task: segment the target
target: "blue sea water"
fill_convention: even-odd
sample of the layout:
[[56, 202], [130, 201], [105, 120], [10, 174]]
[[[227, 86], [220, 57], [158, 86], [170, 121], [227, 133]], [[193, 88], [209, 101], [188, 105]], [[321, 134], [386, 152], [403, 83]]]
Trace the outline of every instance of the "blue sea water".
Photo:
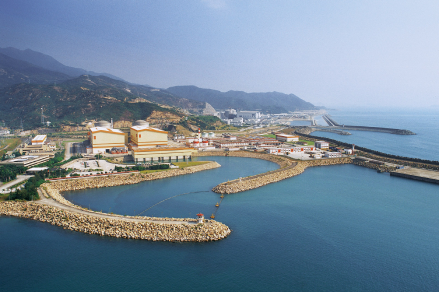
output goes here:
[[[174, 243], [119, 239], [73, 232], [44, 223], [11, 217], [0, 217], [0, 291], [191, 291], [195, 289], [205, 291], [437, 291], [439, 283], [439, 186], [391, 176], [353, 165], [308, 168], [302, 175], [257, 189], [226, 196], [216, 214], [216, 219], [228, 225], [233, 231], [229, 237], [218, 242], [200, 243]], [[94, 209], [123, 214], [139, 213], [157, 202], [175, 195], [187, 193], [164, 202], [144, 213], [150, 216], [194, 216], [198, 211], [208, 215], [215, 210], [214, 205], [220, 197], [208, 190], [220, 182], [277, 168], [276, 164], [255, 159], [228, 157], [210, 157], [202, 159], [218, 161], [223, 167], [189, 175], [134, 185], [67, 193], [67, 198], [80, 205]]]
[[[416, 108], [412, 109], [365, 108], [348, 108], [350, 109], [329, 110], [328, 112], [335, 121], [340, 124], [362, 126], [394, 128], [410, 130], [417, 135], [394, 135], [385, 133], [361, 131], [354, 131], [348, 130], [352, 135], [346, 136], [333, 133], [316, 131], [311, 135], [330, 138], [341, 141], [354, 144], [386, 153], [408, 157], [439, 161], [439, 153], [436, 148], [439, 143], [439, 108], [423, 109]], [[316, 118], [319, 125], [328, 125], [320, 118]]]

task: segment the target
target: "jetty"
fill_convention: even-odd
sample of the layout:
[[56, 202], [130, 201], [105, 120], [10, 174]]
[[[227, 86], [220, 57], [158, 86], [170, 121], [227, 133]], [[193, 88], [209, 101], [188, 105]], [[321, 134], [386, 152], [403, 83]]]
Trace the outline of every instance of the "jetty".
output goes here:
[[200, 224], [196, 218], [170, 218], [135, 216], [125, 216], [92, 211], [73, 204], [62, 196], [61, 192], [72, 190], [106, 187], [138, 183], [144, 181], [160, 179], [174, 176], [183, 175], [220, 167], [217, 162], [210, 162], [205, 164], [148, 174], [134, 173], [84, 179], [65, 180], [45, 183], [40, 186], [39, 192], [41, 200], [34, 202], [23, 202], [9, 201], [0, 203], [0, 215], [21, 217], [49, 223], [69, 230], [98, 235], [132, 239], [140, 239], [156, 241], [173, 241], [177, 242], [192, 241], [200, 242], [220, 240], [225, 238], [232, 232], [226, 225], [214, 220], [205, 220]]
[[415, 168], [411, 167], [405, 167], [402, 169], [398, 169], [389, 173], [391, 174], [389, 175], [394, 176], [401, 177], [420, 181], [432, 183], [439, 184], [439, 172], [431, 170]]
[[380, 127], [357, 126], [349, 125], [342, 125], [333, 120], [328, 114], [322, 116], [322, 117], [328, 125], [327, 127], [319, 126], [312, 126], [313, 129], [320, 130], [324, 129], [331, 130], [337, 130], [344, 131], [349, 130], [366, 131], [379, 132], [395, 134], [400, 135], [417, 135], [413, 132], [408, 130], [403, 129], [399, 129]]
[[343, 164], [348, 164], [352, 163], [352, 159], [348, 157], [340, 158], [332, 158], [307, 161], [296, 161], [284, 156], [280, 156], [257, 152], [243, 151], [224, 152], [212, 151], [207, 151], [205, 152], [199, 152], [197, 156], [225, 156], [244, 157], [261, 159], [270, 161], [277, 164], [281, 167], [275, 170], [252, 176], [237, 179], [219, 184], [212, 189], [212, 191], [222, 194], [229, 194], [241, 192], [257, 188], [289, 178], [303, 173], [306, 168], [315, 166], [319, 166]]

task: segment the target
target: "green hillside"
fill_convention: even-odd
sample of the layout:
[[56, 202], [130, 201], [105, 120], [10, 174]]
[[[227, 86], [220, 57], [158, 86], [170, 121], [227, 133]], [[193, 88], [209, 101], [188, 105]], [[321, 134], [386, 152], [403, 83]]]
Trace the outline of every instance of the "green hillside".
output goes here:
[[[100, 84], [101, 77], [81, 76], [81, 77], [62, 83], [55, 85], [19, 84], [0, 89], [0, 116], [2, 120], [12, 127], [18, 127], [22, 118], [25, 128], [32, 128], [40, 125], [41, 117], [41, 107], [43, 107], [45, 116], [53, 125], [60, 124], [78, 123], [82, 122], [86, 119], [103, 119], [107, 120], [111, 118], [115, 120], [123, 119], [132, 121], [140, 119], [146, 119], [154, 110], [159, 111], [176, 113], [179, 115], [175, 110], [163, 108], [156, 104], [148, 102], [144, 102], [132, 103], [139, 97], [127, 91], [119, 88], [122, 84], [111, 86]], [[114, 83], [121, 82], [114, 80]]]
[[0, 53], [0, 88], [9, 86], [14, 84], [23, 83], [31, 83], [44, 84], [64, 81], [69, 79], [71, 77], [61, 73], [48, 70], [42, 68], [34, 65], [30, 63], [12, 58]]

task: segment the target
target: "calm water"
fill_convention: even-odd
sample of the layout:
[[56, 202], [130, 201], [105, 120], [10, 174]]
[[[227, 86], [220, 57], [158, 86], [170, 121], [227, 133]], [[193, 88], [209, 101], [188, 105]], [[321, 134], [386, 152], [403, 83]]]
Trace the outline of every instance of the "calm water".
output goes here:
[[[323, 132], [314, 132], [313, 135], [330, 138], [345, 142], [351, 143], [386, 153], [410, 157], [439, 161], [439, 153], [436, 148], [439, 143], [439, 108], [434, 109], [401, 109], [397, 110], [383, 109], [354, 109], [334, 110], [328, 111], [332, 118], [340, 124], [364, 126], [406, 129], [416, 133], [418, 135], [396, 135], [384, 133], [348, 130], [352, 135], [348, 136], [344, 136], [333, 133]], [[320, 118], [317, 120], [319, 125], [328, 125]]]
[[[104, 291], [147, 291], [191, 290], [232, 291], [431, 291], [439, 287], [439, 212], [438, 186], [394, 177], [351, 165], [307, 169], [302, 175], [252, 191], [226, 196], [217, 214], [217, 219], [229, 225], [233, 231], [230, 237], [219, 242], [207, 243], [168, 243], [108, 238], [68, 231], [47, 224], [21, 219], [4, 217], [0, 219], [0, 253], [1, 291]], [[131, 188], [119, 187], [68, 194], [70, 199], [85, 206], [89, 204], [96, 209], [105, 209], [110, 206], [116, 211], [128, 211], [133, 208], [149, 206], [162, 198], [183, 192], [205, 190], [224, 178], [250, 168], [275, 168], [272, 164], [264, 161], [245, 159], [249, 167], [239, 158], [214, 157], [223, 167], [213, 170], [186, 176], [184, 187], [179, 179], [143, 183]], [[207, 214], [212, 212], [218, 195], [206, 192], [203, 196], [182, 195], [152, 209], [150, 215], [162, 214], [168, 217], [168, 210], [183, 215], [201, 211]], [[152, 200], [142, 199], [153, 195]]]
[[[0, 217], [0, 291], [192, 291], [196, 289], [203, 291], [437, 291], [439, 286], [439, 186], [395, 177], [352, 165], [309, 168], [302, 175], [254, 190], [226, 196], [217, 212], [216, 219], [230, 226], [233, 232], [226, 240], [208, 243], [172, 243], [119, 239], [72, 232], [44, 223], [10, 217]], [[76, 203], [97, 210], [126, 214], [139, 213], [161, 200], [179, 194], [190, 193], [168, 200], [144, 213], [151, 216], [193, 216], [199, 211], [209, 216], [215, 209], [214, 205], [220, 197], [209, 190], [220, 182], [277, 168], [270, 162], [252, 159], [227, 157], [213, 157], [223, 166], [217, 169], [179, 177], [133, 185], [69, 193], [66, 197]]]

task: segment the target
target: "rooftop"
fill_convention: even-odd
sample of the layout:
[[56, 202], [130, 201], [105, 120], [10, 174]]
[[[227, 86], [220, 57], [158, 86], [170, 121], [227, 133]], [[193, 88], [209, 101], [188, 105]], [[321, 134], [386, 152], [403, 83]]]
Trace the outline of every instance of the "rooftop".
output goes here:
[[33, 141], [42, 141], [46, 139], [46, 135], [37, 135], [36, 137], [31, 140]]
[[143, 126], [133, 126], [130, 128], [136, 131], [145, 131], [143, 130], [150, 131], [159, 131], [157, 132], [167, 133], [167, 132], [160, 129], [150, 127], [146, 125], [141, 125]]
[[124, 134], [123, 133], [122, 131], [118, 129], [114, 129], [101, 127], [92, 127], [94, 128], [90, 128], [91, 133], [92, 132], [96, 132], [101, 131], [111, 133], [119, 133], [120, 135], [120, 133]]

